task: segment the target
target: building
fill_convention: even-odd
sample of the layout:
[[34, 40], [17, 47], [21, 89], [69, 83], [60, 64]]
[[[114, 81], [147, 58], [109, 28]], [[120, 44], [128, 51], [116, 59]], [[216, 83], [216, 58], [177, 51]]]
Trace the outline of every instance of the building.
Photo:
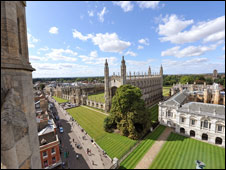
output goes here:
[[216, 69], [214, 70], [213, 71], [213, 77], [212, 75], [213, 80], [217, 79], [218, 75], [218, 73]]
[[190, 94], [188, 90], [184, 90], [179, 92], [166, 101], [159, 103], [159, 112], [158, 119], [160, 124], [174, 128], [175, 132], [201, 140], [224, 147], [225, 147], [225, 105], [212, 104], [199, 102], [190, 101]]
[[142, 92], [142, 99], [144, 99], [146, 105], [149, 106], [154, 104], [158, 102], [162, 99], [162, 95], [163, 77], [163, 69], [161, 65], [160, 69], [160, 73], [158, 74], [153, 75], [151, 72], [151, 68], [149, 66], [148, 73], [147, 75], [146, 73], [139, 75], [141, 74], [136, 75], [134, 71], [134, 75], [131, 75], [131, 71], [128, 76], [126, 73], [126, 66], [124, 56], [122, 57], [121, 66], [121, 75], [116, 76], [118, 75], [113, 74], [113, 76], [109, 76], [109, 69], [107, 61], [107, 59], [105, 63], [104, 73], [105, 79], [105, 111], [109, 111], [111, 107], [111, 102], [112, 98], [115, 94], [118, 87], [122, 85], [129, 84], [136, 86], [140, 88]]
[[25, 11], [26, 3], [25, 1], [1, 1], [1, 164], [8, 169], [41, 169], [38, 135], [33, 96], [32, 72], [34, 70], [29, 62], [26, 20], [26, 15]]
[[182, 91], [185, 89], [189, 91], [189, 100], [191, 101], [207, 103], [216, 104], [225, 105], [225, 94], [224, 87], [220, 85], [215, 83], [212, 85], [206, 85], [206, 83], [202, 84], [177, 84], [173, 86], [170, 90], [170, 92], [171, 96], [172, 96], [177, 93]]
[[[39, 124], [40, 124], [39, 128], [41, 129], [38, 134], [40, 147], [40, 156], [41, 160], [42, 168], [48, 169], [52, 169], [60, 165], [61, 165], [62, 162], [60, 157], [60, 153], [59, 146], [60, 144], [58, 136], [56, 133], [56, 126], [53, 120], [54, 119], [45, 120], [39, 119]], [[44, 129], [43, 127], [44, 125]], [[48, 125], [45, 125], [46, 124]]]

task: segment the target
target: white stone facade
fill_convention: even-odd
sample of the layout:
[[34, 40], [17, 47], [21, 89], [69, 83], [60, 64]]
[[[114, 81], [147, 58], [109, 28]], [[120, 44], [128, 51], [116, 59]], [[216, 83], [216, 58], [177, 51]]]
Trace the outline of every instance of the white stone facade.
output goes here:
[[195, 138], [196, 139], [208, 142], [208, 143], [215, 144], [219, 146], [225, 147], [225, 106], [221, 105], [201, 103], [199, 102], [194, 102], [186, 103], [186, 94], [184, 91], [183, 93], [179, 93], [174, 96], [168, 100], [164, 102], [159, 102], [159, 115], [158, 117], [160, 124], [174, 128], [177, 133]]

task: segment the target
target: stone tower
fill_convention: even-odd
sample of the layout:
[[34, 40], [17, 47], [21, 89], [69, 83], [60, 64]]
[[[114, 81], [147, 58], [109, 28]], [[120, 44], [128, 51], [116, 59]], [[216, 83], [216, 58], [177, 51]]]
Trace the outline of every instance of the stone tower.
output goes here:
[[35, 111], [33, 91], [32, 74], [33, 69], [29, 62], [26, 21], [25, 11], [26, 3], [25, 1], [1, 1], [1, 158], [1, 162], [7, 169], [28, 169], [30, 168], [41, 169], [40, 153], [36, 118]]
[[121, 67], [121, 82], [122, 84], [120, 85], [125, 85], [126, 83], [126, 67], [125, 63], [124, 56], [122, 56]]
[[148, 76], [151, 76], [151, 70], [150, 65], [148, 71]]
[[160, 76], [163, 76], [163, 68], [161, 64], [160, 71]]
[[204, 103], [210, 103], [210, 97], [209, 90], [208, 89], [204, 89]]
[[213, 80], [217, 79], [217, 77], [218, 73], [216, 69], [214, 70], [213, 71], [213, 77], [212, 75]]
[[215, 90], [214, 100], [214, 104], [219, 104], [220, 102], [220, 90], [218, 89]]
[[105, 84], [105, 110], [106, 112], [110, 110], [110, 94], [109, 79], [109, 69], [107, 61], [107, 58], [105, 64], [104, 72], [105, 80], [104, 78]]

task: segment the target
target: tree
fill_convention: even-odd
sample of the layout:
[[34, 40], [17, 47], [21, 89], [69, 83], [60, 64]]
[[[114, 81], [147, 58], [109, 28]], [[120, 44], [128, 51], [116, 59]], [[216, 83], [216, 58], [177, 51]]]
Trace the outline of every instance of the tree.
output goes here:
[[41, 91], [42, 90], [46, 87], [45, 86], [44, 84], [40, 84]]
[[117, 90], [115, 95], [112, 100], [112, 105], [109, 118], [111, 120], [105, 119], [107, 126], [109, 121], [110, 123], [111, 121], [110, 125], [116, 125], [117, 129], [119, 129], [121, 134], [125, 136], [127, 136], [132, 139], [137, 139], [144, 135], [149, 129], [150, 127], [150, 122], [151, 122], [149, 117], [148, 112], [145, 107], [145, 104], [143, 99], [141, 99], [142, 94], [140, 89], [137, 87], [130, 85], [124, 85], [117, 89]]
[[180, 83], [185, 84], [188, 82], [190, 84], [191, 84], [195, 81], [194, 80], [191, 76], [182, 76], [180, 79]]
[[206, 78], [206, 81], [207, 85], [212, 85], [213, 83], [213, 82], [212, 78]]

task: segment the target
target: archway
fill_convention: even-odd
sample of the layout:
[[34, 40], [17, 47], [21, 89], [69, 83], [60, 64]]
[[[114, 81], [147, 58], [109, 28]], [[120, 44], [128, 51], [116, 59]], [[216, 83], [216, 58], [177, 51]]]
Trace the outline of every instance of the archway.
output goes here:
[[202, 140], [208, 140], [208, 135], [204, 133], [202, 135]]
[[190, 132], [190, 136], [193, 137], [195, 137], [195, 131], [191, 130]]
[[217, 144], [221, 145], [222, 143], [222, 138], [218, 137], [216, 137], [215, 142], [215, 144]]
[[180, 128], [180, 133], [185, 134], [185, 129], [184, 128]]
[[112, 97], [116, 94], [117, 86], [116, 88], [115, 86], [111, 88], [111, 97]]

